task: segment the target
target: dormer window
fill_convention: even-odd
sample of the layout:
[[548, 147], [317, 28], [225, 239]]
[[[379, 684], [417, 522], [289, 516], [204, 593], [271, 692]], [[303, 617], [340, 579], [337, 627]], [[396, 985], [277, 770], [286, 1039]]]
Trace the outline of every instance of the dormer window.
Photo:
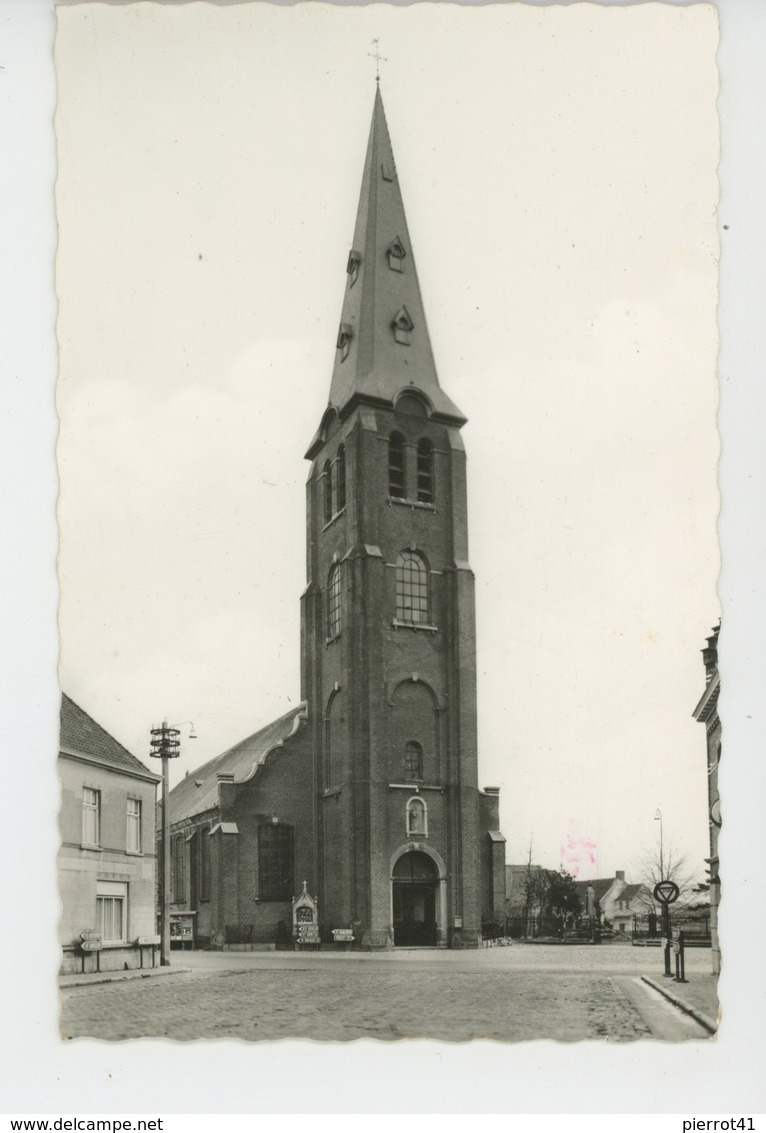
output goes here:
[[407, 311], [406, 307], [402, 306], [393, 319], [392, 326], [396, 342], [405, 345], [409, 345], [411, 341], [411, 335], [414, 325]]
[[401, 273], [403, 270], [403, 261], [406, 255], [406, 251], [398, 235], [389, 247], [387, 252], [389, 265], [390, 269]]
[[352, 329], [349, 324], [343, 323], [340, 326], [336, 347], [341, 351], [341, 362], [345, 361], [350, 349], [350, 344], [352, 337]]
[[358, 276], [361, 260], [361, 256], [358, 251], [352, 250], [349, 255], [347, 266], [347, 273], [349, 277], [349, 287], [353, 286]]

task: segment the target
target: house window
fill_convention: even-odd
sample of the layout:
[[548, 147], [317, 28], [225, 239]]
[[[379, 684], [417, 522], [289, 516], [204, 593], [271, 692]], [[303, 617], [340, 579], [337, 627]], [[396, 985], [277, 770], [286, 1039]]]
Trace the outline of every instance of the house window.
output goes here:
[[260, 826], [258, 833], [258, 896], [260, 900], [273, 901], [291, 901], [294, 895], [293, 872], [293, 828], [288, 825], [274, 823]]
[[97, 925], [104, 943], [125, 943], [127, 935], [127, 883], [104, 881], [97, 881]]
[[341, 633], [341, 578], [340, 565], [337, 563], [331, 568], [328, 581], [327, 601], [328, 623], [327, 629], [329, 638], [336, 638]]
[[405, 444], [403, 434], [395, 432], [389, 436], [388, 455], [389, 496], [402, 499], [406, 497], [405, 476]]
[[127, 834], [126, 847], [129, 852], [140, 853], [142, 848], [141, 833], [141, 800], [133, 798], [128, 798], [127, 803]]
[[330, 461], [326, 460], [323, 471], [323, 501], [324, 523], [326, 524], [330, 522], [333, 516], [332, 489], [332, 467]]
[[87, 845], [100, 845], [101, 791], [85, 787], [83, 791], [82, 806], [82, 842]]
[[398, 554], [396, 566], [396, 620], [403, 622], [417, 624], [427, 624], [429, 619], [428, 598], [428, 574], [425, 562], [416, 551], [406, 551]]
[[340, 445], [337, 456], [336, 483], [337, 509], [339, 512], [345, 508], [346, 504], [346, 461], [345, 446]]
[[199, 868], [199, 897], [200, 901], [210, 900], [210, 827], [205, 826], [200, 829], [198, 836]]
[[408, 836], [427, 836], [427, 814], [425, 802], [419, 798], [413, 798], [408, 801], [406, 811], [406, 831]]
[[173, 900], [176, 902], [183, 902], [185, 898], [185, 840], [183, 835], [179, 835], [173, 839]]
[[422, 503], [433, 503], [433, 446], [428, 438], [424, 438], [419, 441], [417, 448], [417, 500]]
[[415, 741], [410, 741], [405, 745], [404, 760], [404, 772], [405, 778], [409, 781], [419, 781], [423, 779], [423, 751], [421, 745]]

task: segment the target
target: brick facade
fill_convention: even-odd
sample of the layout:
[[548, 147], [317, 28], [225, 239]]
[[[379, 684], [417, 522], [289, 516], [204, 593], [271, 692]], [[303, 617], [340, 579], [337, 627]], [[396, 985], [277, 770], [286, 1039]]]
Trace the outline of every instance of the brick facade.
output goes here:
[[[328, 408], [307, 454], [312, 466], [307, 485], [307, 585], [301, 600], [301, 712], [290, 735], [259, 733], [216, 762], [217, 795], [202, 768], [203, 796], [212, 809], [210, 909], [196, 909], [198, 940], [212, 944], [278, 942], [291, 918], [290, 901], [262, 900], [260, 830], [267, 823], [292, 829], [294, 894], [304, 879], [318, 899], [321, 935], [329, 943], [333, 928], [353, 928], [357, 942], [371, 950], [401, 944], [477, 946], [483, 917], [505, 905], [504, 840], [498, 829], [498, 791], [478, 788], [474, 577], [468, 559], [466, 459], [459, 428], [466, 421], [438, 384], [383, 108], [377, 94], [360, 202]], [[176, 837], [194, 820], [195, 791], [182, 785], [171, 793], [171, 818]]]

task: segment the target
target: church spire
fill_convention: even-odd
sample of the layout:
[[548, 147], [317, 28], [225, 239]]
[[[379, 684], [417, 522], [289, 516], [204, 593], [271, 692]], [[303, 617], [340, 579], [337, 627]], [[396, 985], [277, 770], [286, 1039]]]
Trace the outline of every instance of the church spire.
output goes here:
[[347, 266], [347, 281], [338, 335], [329, 402], [341, 414], [352, 401], [361, 400], [392, 404], [404, 390], [419, 390], [429, 404], [431, 413], [450, 423], [462, 425], [466, 418], [441, 389], [436, 372], [393, 153], [379, 86], [377, 84], [353, 243]]

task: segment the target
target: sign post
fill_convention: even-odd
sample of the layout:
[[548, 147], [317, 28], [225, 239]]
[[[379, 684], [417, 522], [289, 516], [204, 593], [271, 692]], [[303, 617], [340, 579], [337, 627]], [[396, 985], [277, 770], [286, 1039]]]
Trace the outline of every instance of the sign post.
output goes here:
[[100, 952], [103, 947], [103, 933], [99, 930], [85, 930], [80, 935], [80, 947], [82, 954], [82, 972], [85, 973], [85, 958], [88, 953], [94, 952], [96, 956], [96, 971], [100, 972]]
[[664, 959], [664, 973], [666, 977], [671, 977], [670, 947], [672, 939], [672, 932], [669, 909], [670, 904], [677, 900], [680, 892], [677, 884], [671, 880], [662, 880], [654, 886], [653, 894], [655, 899], [661, 904], [662, 916], [662, 935]]

